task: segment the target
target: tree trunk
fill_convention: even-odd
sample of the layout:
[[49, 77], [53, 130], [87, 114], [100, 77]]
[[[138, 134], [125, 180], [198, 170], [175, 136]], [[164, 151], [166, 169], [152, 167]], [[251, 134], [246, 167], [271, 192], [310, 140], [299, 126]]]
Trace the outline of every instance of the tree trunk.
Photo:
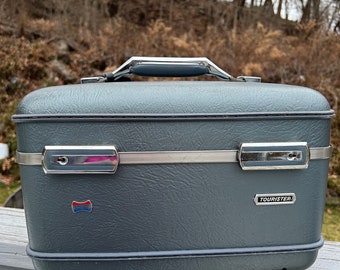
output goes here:
[[320, 21], [320, 0], [313, 0], [312, 16], [312, 18], [318, 22]]
[[267, 13], [268, 12], [272, 14], [274, 14], [274, 11], [273, 4], [272, 0], [265, 0], [264, 6]]
[[301, 23], [305, 23], [309, 22], [309, 21], [311, 17], [311, 12], [312, 0], [308, 0], [306, 4], [307, 5], [303, 5], [303, 0], [300, 0], [302, 5], [302, 14]]
[[277, 16], [281, 17], [282, 6], [283, 4], [283, 0], [279, 0], [277, 12]]

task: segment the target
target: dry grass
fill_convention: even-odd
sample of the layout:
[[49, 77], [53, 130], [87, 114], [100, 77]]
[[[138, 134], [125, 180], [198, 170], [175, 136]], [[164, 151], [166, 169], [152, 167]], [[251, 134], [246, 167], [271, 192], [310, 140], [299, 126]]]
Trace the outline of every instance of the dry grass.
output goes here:
[[340, 206], [338, 205], [333, 205], [331, 206], [326, 206], [325, 212], [324, 215], [324, 219], [322, 233], [326, 240], [331, 241], [335, 241], [339, 242], [340, 240]]

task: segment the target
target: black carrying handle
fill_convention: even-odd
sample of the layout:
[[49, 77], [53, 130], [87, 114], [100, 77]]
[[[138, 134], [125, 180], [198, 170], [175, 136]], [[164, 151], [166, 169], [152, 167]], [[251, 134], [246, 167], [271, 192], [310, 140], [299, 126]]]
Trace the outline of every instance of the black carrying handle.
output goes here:
[[247, 78], [256, 81], [261, 78], [253, 77], [247, 77], [243, 76], [238, 78], [235, 78], [217, 66], [206, 57], [194, 58], [170, 57], [132, 57], [113, 72], [106, 73], [100, 76], [83, 78], [81, 79], [81, 83], [106, 82], [112, 82], [121, 80], [124, 76], [129, 75], [160, 77], [188, 77], [206, 75], [212, 75], [218, 77], [219, 79], [231, 81], [248, 81]]
[[163, 64], [155, 63], [142, 62], [137, 64], [130, 68], [130, 74], [141, 76], [164, 77], [186, 77], [199, 76], [209, 74], [209, 69], [204, 65], [197, 63], [180, 63], [182, 64], [174, 63], [161, 63]]

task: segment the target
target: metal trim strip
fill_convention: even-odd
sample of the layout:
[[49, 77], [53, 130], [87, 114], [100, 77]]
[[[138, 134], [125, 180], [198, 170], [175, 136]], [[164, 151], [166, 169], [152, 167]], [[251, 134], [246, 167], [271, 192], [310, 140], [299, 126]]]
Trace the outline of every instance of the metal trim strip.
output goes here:
[[310, 159], [312, 160], [323, 159], [327, 159], [331, 157], [332, 155], [332, 147], [330, 146], [328, 147], [314, 147], [309, 149], [310, 151]]
[[[140, 164], [174, 164], [197, 163], [225, 163], [238, 162], [238, 150], [203, 150], [201, 151], [152, 151], [130, 152], [118, 152], [119, 158], [119, 164], [123, 165]], [[25, 165], [42, 165], [43, 157], [43, 153], [26, 153], [18, 151], [17, 152], [16, 160], [18, 164]], [[331, 157], [332, 147], [328, 146], [329, 147], [315, 147], [309, 148], [310, 154], [310, 160], [327, 159]]]
[[40, 153], [30, 153], [18, 152], [17, 150], [16, 157], [16, 162], [21, 165], [33, 165], [31, 166], [38, 165], [42, 165], [43, 159], [43, 155]]
[[160, 151], [138, 152], [123, 152], [119, 153], [120, 159], [120, 164], [173, 164], [196, 163], [222, 163], [237, 162], [237, 150], [217, 150], [211, 151], [208, 150], [204, 151]]

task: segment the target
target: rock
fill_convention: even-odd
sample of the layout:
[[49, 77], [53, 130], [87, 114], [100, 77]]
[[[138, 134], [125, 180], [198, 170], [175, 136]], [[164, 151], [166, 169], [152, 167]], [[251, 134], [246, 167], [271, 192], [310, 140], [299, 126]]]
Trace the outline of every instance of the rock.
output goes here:
[[62, 39], [58, 39], [53, 42], [55, 48], [56, 48], [58, 60], [59, 60], [65, 63], [65, 64], [69, 64], [71, 62], [70, 55], [69, 56], [71, 49], [70, 47], [66, 40]]
[[54, 60], [50, 62], [50, 66], [51, 68], [57, 75], [59, 77], [66, 83], [73, 83], [76, 81], [76, 77], [75, 77], [67, 66], [62, 61], [58, 60]]

